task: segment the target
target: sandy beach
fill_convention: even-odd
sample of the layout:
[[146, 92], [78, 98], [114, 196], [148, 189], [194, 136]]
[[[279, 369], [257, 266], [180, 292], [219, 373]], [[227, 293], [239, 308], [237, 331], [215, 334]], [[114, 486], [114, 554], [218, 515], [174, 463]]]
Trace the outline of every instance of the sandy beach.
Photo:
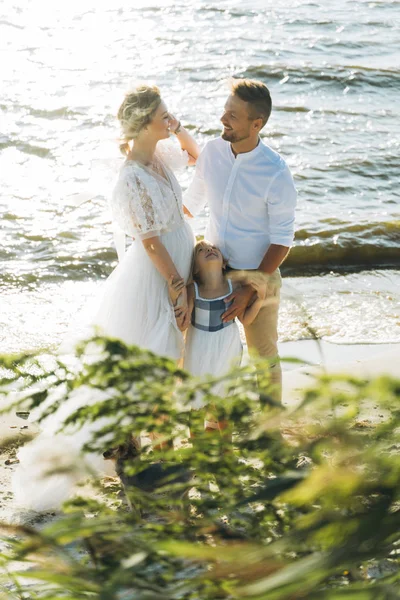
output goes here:
[[[370, 345], [340, 345], [305, 340], [305, 341], [284, 343], [280, 345], [283, 370], [283, 403], [289, 409], [295, 406], [301, 400], [303, 391], [307, 388], [312, 387], [315, 377], [322, 373], [344, 373], [364, 377], [370, 377], [382, 375], [400, 376], [399, 360], [400, 356], [400, 344]], [[15, 459], [15, 448], [36, 434], [37, 430], [36, 426], [14, 414], [0, 416], [0, 521], [13, 522], [22, 522], [31, 516], [23, 513], [14, 505], [11, 487], [11, 477], [16, 464]], [[370, 412], [364, 417], [374, 422], [374, 407], [370, 406]], [[303, 362], [294, 363], [284, 361], [289, 358], [295, 358]]]
[[[306, 340], [295, 342], [288, 342], [280, 345], [283, 373], [283, 404], [288, 407], [296, 405], [301, 399], [303, 390], [313, 385], [314, 378], [323, 373], [342, 373], [362, 377], [372, 377], [382, 375], [389, 375], [395, 377], [400, 377], [400, 344], [355, 344], [343, 345], [333, 344], [322, 341]], [[285, 358], [296, 358], [304, 364], [285, 362]]]

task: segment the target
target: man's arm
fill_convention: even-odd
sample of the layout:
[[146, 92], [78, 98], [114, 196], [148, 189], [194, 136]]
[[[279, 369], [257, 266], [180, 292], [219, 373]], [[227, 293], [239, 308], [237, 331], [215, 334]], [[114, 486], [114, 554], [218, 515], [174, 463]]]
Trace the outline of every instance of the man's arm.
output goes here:
[[204, 149], [198, 158], [197, 158], [195, 174], [188, 188], [183, 196], [184, 213], [190, 217], [196, 216], [206, 204], [206, 188], [203, 171], [204, 163], [204, 155], [205, 151]]
[[[296, 201], [296, 192], [291, 174], [286, 165], [277, 175], [272, 182], [267, 194], [266, 200], [269, 218], [269, 235], [271, 243], [260, 264], [258, 270], [271, 275], [282, 263], [288, 255], [293, 240], [294, 230], [294, 220]], [[243, 314], [252, 301], [254, 292], [248, 285], [229, 296], [225, 301], [235, 300], [231, 306], [221, 317], [225, 323]]]
[[[225, 299], [228, 302], [235, 300], [229, 308], [222, 316], [223, 322], [227, 322], [237, 317], [241, 319], [246, 312], [246, 310], [252, 303], [255, 292], [253, 288], [249, 285], [244, 285]], [[257, 270], [267, 274], [271, 274], [280, 266], [287, 256], [291, 248], [285, 246], [281, 246], [276, 244], [271, 244], [264, 256]], [[249, 319], [245, 320], [250, 322]]]
[[260, 264], [258, 270], [268, 274], [272, 274], [284, 261], [288, 255], [291, 247], [275, 244], [271, 244], [269, 247]]
[[266, 202], [269, 220], [269, 233], [270, 245], [259, 266], [259, 270], [269, 274], [273, 273], [282, 263], [288, 254], [294, 238], [295, 211], [297, 199], [297, 195], [292, 176], [286, 164], [276, 175], [271, 184], [266, 197]]

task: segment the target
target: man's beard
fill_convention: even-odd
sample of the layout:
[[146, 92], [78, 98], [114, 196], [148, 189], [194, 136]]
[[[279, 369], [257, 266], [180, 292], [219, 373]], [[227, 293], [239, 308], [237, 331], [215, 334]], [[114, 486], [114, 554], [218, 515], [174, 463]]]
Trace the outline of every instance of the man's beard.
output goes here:
[[225, 141], [228, 141], [232, 143], [237, 143], [245, 140], [248, 139], [249, 135], [244, 135], [240, 136], [240, 135], [234, 132], [226, 132], [222, 131], [221, 136]]

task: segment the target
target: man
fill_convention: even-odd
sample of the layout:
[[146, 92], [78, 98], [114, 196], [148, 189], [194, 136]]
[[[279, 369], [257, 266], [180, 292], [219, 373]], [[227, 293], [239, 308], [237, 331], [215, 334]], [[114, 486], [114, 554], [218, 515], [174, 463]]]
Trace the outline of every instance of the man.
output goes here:
[[[277, 339], [278, 312], [281, 281], [279, 267], [289, 252], [294, 236], [294, 217], [296, 202], [296, 191], [290, 171], [282, 157], [262, 142], [259, 135], [269, 118], [272, 106], [269, 90], [262, 82], [248, 79], [236, 79], [231, 82], [231, 93], [227, 99], [221, 121], [224, 127], [221, 137], [208, 142], [197, 161], [195, 176], [184, 197], [184, 203], [189, 215], [195, 215], [208, 203], [210, 213], [205, 238], [220, 248], [230, 270], [258, 270], [270, 275], [266, 303], [252, 324], [244, 329], [249, 351], [269, 359], [271, 367], [271, 380], [274, 385], [274, 398], [281, 400], [281, 368], [279, 362]], [[245, 286], [228, 297], [234, 301], [222, 318], [227, 321], [233, 319], [243, 312], [252, 299], [253, 289], [249, 286]]]

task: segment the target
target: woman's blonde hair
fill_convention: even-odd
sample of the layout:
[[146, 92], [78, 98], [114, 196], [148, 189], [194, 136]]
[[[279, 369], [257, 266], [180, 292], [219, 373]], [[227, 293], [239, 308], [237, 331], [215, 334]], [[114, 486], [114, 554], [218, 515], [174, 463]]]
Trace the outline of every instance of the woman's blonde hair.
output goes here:
[[123, 154], [128, 154], [129, 150], [129, 141], [134, 140], [143, 128], [147, 126], [151, 121], [161, 102], [161, 95], [158, 86], [141, 85], [132, 90], [127, 92], [118, 112], [117, 116], [121, 127], [121, 140], [120, 149]]

